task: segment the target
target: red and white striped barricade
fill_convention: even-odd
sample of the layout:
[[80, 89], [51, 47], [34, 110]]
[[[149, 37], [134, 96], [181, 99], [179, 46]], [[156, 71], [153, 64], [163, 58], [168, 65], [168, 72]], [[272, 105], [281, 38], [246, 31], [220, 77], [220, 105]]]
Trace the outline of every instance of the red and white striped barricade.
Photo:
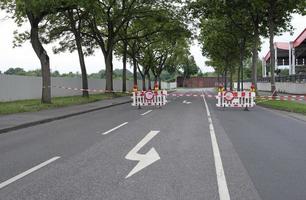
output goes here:
[[133, 96], [132, 97], [133, 101], [132, 106], [139, 106], [137, 107], [144, 106], [162, 106], [166, 105], [167, 101], [166, 96], [167, 98], [167, 91], [165, 90], [161, 90], [163, 91], [141, 91], [133, 92]]
[[256, 93], [251, 91], [221, 91], [223, 92], [218, 92], [218, 94], [216, 97], [218, 101], [216, 105], [218, 107], [228, 107], [247, 108], [251, 108], [255, 106], [256, 105], [255, 101], [256, 95]]

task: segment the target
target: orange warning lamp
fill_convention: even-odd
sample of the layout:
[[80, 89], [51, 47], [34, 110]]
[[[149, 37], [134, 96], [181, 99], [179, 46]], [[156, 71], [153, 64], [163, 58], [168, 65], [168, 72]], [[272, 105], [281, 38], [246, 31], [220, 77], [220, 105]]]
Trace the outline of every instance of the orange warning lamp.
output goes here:
[[138, 86], [136, 85], [134, 85], [133, 90], [133, 92], [137, 92], [138, 90]]
[[218, 90], [218, 92], [223, 92], [224, 90], [224, 88], [222, 84], [220, 84]]
[[159, 85], [158, 87], [157, 81], [154, 85], [154, 90], [156, 93], [159, 89]]
[[252, 82], [251, 88], [251, 92], [255, 92], [255, 86]]

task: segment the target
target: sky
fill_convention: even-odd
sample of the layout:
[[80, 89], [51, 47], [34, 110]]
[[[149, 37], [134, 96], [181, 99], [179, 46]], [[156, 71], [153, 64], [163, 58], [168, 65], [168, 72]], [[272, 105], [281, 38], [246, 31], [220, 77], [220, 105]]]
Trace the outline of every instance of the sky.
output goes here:
[[[25, 42], [21, 47], [13, 48], [13, 32], [16, 30], [29, 30], [30, 27], [28, 23], [27, 23], [21, 28], [16, 25], [12, 19], [5, 18], [6, 14], [4, 11], [0, 11], [0, 71], [4, 72], [11, 67], [20, 67], [26, 70], [40, 69], [40, 62], [33, 50], [29, 41]], [[55, 44], [45, 45], [45, 47], [50, 57], [51, 71], [57, 70], [62, 73], [75, 72], [80, 72], [79, 62], [78, 57], [76, 52], [70, 53], [53, 54], [52, 48]], [[306, 27], [306, 16], [302, 16], [295, 14], [294, 15], [291, 23], [295, 29], [294, 34], [290, 36], [290, 33], [283, 33], [282, 35], [275, 37], [275, 41], [280, 42], [288, 42], [294, 40]], [[86, 58], [87, 73], [95, 73], [105, 68], [103, 55], [99, 49], [97, 49], [94, 55]], [[210, 72], [214, 70], [210, 67], [204, 65], [207, 58], [203, 57], [201, 53], [201, 48], [197, 41], [194, 41], [190, 50], [202, 72]], [[260, 58], [265, 56], [269, 49], [269, 43], [268, 39], [263, 39], [263, 42], [261, 50], [259, 54]], [[114, 58], [114, 68], [121, 68], [122, 66], [120, 59]], [[131, 70], [130, 66], [127, 68]]]

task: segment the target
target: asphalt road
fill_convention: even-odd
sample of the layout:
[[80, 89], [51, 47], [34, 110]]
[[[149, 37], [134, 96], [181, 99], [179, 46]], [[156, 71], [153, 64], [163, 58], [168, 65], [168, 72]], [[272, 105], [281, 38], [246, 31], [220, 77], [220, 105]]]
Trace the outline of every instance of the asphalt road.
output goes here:
[[[215, 99], [200, 97], [202, 90], [181, 90], [180, 93], [193, 92], [198, 97], [169, 97], [170, 102], [164, 108], [144, 108], [139, 110], [127, 104], [40, 125], [0, 135], [0, 200], [14, 200], [23, 199], [33, 200], [40, 199], [69, 200], [73, 199], [108, 200], [196, 200], [255, 199], [302, 200], [306, 199], [306, 155], [306, 123], [284, 115], [258, 107], [248, 112], [230, 109], [215, 109]], [[207, 102], [210, 113], [206, 110], [205, 101]], [[211, 90], [206, 89], [205, 94], [211, 94]]]

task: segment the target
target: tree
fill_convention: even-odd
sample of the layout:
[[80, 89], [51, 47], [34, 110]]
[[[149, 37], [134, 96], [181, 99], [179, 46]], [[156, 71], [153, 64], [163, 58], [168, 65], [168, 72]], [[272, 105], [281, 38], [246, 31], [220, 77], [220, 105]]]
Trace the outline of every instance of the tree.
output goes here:
[[263, 5], [267, 19], [270, 48], [270, 56], [271, 64], [270, 68], [271, 74], [271, 92], [275, 95], [276, 95], [275, 76], [274, 72], [275, 70], [275, 59], [274, 42], [274, 38], [275, 34], [276, 34], [289, 29], [293, 29], [290, 23], [292, 17], [291, 14], [295, 12], [301, 12], [301, 14], [305, 14], [305, 4], [306, 6], [305, 0], [291, 0], [287, 1], [279, 0], [267, 0]]
[[31, 28], [30, 32], [29, 37], [24, 37], [23, 38], [24, 34], [21, 35], [21, 39], [30, 39], [33, 48], [36, 54], [39, 59], [41, 64], [42, 78], [42, 97], [41, 99], [42, 103], [51, 103], [51, 87], [50, 68], [50, 64], [49, 57], [47, 53], [42, 44], [40, 37], [40, 28], [39, 26], [44, 20], [47, 15], [57, 13], [66, 9], [70, 6], [68, 1], [60, 0], [48, 1], [38, 0], [4, 0], [0, 2], [1, 8], [5, 8], [8, 12], [12, 13], [19, 26], [27, 20], [30, 22]]
[[[191, 2], [189, 6], [192, 12], [194, 18], [200, 17], [201, 21], [200, 27], [202, 24], [203, 20], [218, 20], [223, 21], [224, 26], [226, 29], [218, 35], [226, 35], [229, 31], [236, 42], [234, 48], [239, 47], [239, 56], [238, 54], [239, 61], [239, 65], [237, 74], [238, 76], [238, 90], [243, 89], [243, 83], [241, 89], [240, 86], [241, 86], [240, 82], [244, 83], [243, 82], [244, 76], [243, 72], [244, 66], [244, 59], [249, 56], [250, 50], [249, 46], [253, 42], [253, 38], [251, 32], [249, 15], [247, 14], [246, 5], [248, 1], [236, 0], [238, 1], [216, 1], [202, 0], [198, 0], [194, 2]], [[224, 74], [225, 78], [227, 78], [228, 67], [225, 67]], [[218, 59], [213, 62], [220, 64], [220, 59]]]
[[10, 68], [4, 72], [4, 74], [9, 75], [25, 75], [26, 73], [24, 69], [20, 68]]
[[131, 0], [114, 1], [110, 0], [104, 1], [93, 0], [89, 0], [84, 4], [84, 8], [91, 14], [87, 18], [88, 31], [84, 33], [86, 35], [90, 37], [95, 40], [98, 46], [100, 47], [103, 54], [106, 68], [106, 91], [113, 91], [113, 79], [112, 75], [113, 69], [113, 55], [114, 49], [118, 42], [122, 40], [120, 37], [120, 33], [125, 26], [132, 18], [150, 8], [148, 5], [151, 2], [146, 2], [134, 0], [130, 1]]
[[[46, 43], [51, 43], [57, 40], [61, 37], [62, 39], [59, 43], [60, 47], [54, 47], [53, 49], [54, 53], [64, 52], [64, 51], [68, 50], [71, 52], [77, 50], [78, 54], [79, 60], [82, 76], [82, 86], [83, 90], [82, 93], [83, 97], [89, 97], [87, 76], [85, 60], [85, 55], [89, 55], [93, 54], [94, 44], [86, 36], [82, 35], [82, 29], [84, 29], [84, 22], [88, 14], [81, 9], [79, 5], [76, 5], [75, 8], [68, 9], [62, 12], [55, 15], [48, 16], [47, 23], [44, 28], [45, 36], [44, 34]], [[85, 49], [82, 48], [85, 46]]]
[[[232, 90], [233, 75], [235, 72], [236, 67], [239, 63], [240, 49], [239, 45], [240, 43], [240, 39], [236, 34], [236, 30], [229, 21], [223, 18], [212, 18], [208, 19], [201, 19], [201, 30], [199, 40], [202, 45], [202, 51], [203, 55], [208, 57], [211, 61], [209, 65], [213, 66], [217, 72], [221, 73], [224, 77], [225, 81], [225, 87], [227, 90], [228, 77], [228, 73], [230, 73], [230, 87]], [[240, 73], [238, 70], [238, 74]]]
[[196, 63], [193, 56], [190, 55], [185, 57], [184, 62], [181, 63], [181, 68], [183, 71], [183, 75], [185, 79], [188, 78], [189, 78], [193, 75], [195, 75], [199, 72], [199, 68]]

